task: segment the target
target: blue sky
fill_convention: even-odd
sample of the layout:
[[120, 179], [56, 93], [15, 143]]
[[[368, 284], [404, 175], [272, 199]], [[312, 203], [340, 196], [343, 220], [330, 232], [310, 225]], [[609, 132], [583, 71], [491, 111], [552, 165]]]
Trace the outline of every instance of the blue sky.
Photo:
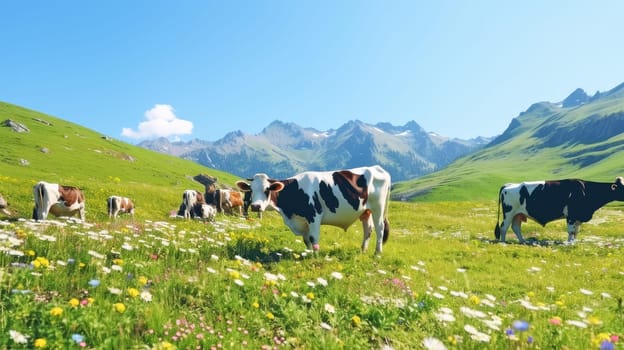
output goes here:
[[0, 1], [1, 24], [0, 39], [0, 100], [56, 116], [132, 143], [159, 136], [185, 140], [196, 138], [213, 141], [236, 129], [254, 135], [275, 119], [325, 131], [355, 119], [369, 123], [388, 122], [401, 126], [412, 119], [428, 131], [451, 137], [466, 138], [501, 134], [513, 118], [536, 101], [561, 101], [578, 86], [590, 93], [609, 90], [624, 81], [624, 41], [621, 26], [624, 1], [372, 1], [278, 0], [256, 1], [21, 1]]

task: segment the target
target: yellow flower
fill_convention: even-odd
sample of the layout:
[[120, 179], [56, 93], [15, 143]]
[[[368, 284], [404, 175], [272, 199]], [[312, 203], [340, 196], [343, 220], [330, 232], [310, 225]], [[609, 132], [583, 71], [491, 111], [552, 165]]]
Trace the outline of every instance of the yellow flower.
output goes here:
[[116, 303], [113, 305], [116, 312], [117, 311], [119, 313], [124, 313], [126, 310], [126, 306], [122, 303]]
[[138, 296], [141, 293], [135, 288], [128, 288], [127, 292], [129, 296], [133, 297], [133, 298]]
[[39, 338], [34, 341], [34, 347], [37, 348], [45, 348], [47, 346], [47, 342], [45, 338]]
[[559, 307], [563, 307], [565, 305], [564, 301], [560, 300], [556, 301], [555, 304]]
[[306, 294], [306, 296], [309, 300], [313, 300], [315, 296], [314, 297], [314, 293], [310, 292]]
[[147, 284], [148, 280], [145, 276], [141, 276], [138, 278], [138, 282], [142, 285], [143, 285]]
[[527, 295], [530, 299], [531, 298], [535, 297], [535, 293], [532, 291], [530, 292], [528, 292]]
[[252, 303], [252, 307], [255, 308], [259, 308], [259, 303], [256, 301], [255, 301]]
[[276, 317], [270, 312], [267, 312], [266, 315], [267, 318], [271, 320], [272, 320]]
[[598, 318], [596, 316], [592, 316], [588, 318], [587, 321], [590, 325], [601, 325], [602, 323], [602, 321]]
[[88, 299], [87, 297], [88, 303], [89, 305], [93, 304], [95, 300], [94, 298], [90, 297]]
[[593, 337], [592, 338], [592, 344], [594, 348], [599, 348], [603, 341], [611, 341], [611, 336], [607, 333], [600, 333]]
[[166, 341], [164, 341], [160, 343], [155, 345], [156, 346], [152, 347], [152, 350], [175, 350], [176, 348], [177, 347], [173, 344]]
[[81, 268], [83, 268], [87, 265], [85, 263], [81, 262], [80, 261], [79, 266]]
[[480, 304], [480, 299], [479, 297], [475, 295], [471, 295], [469, 299], [472, 303], [476, 305]]
[[74, 298], [70, 299], [69, 302], [70, 306], [75, 307], [77, 307], [80, 303], [78, 299]]
[[116, 265], [123, 265], [123, 260], [118, 258], [117, 259], [113, 259], [113, 263]]
[[232, 279], [240, 279], [240, 277], [241, 277], [239, 272], [234, 270], [231, 270], [229, 274]]
[[39, 261], [41, 266], [44, 267], [48, 267], [50, 264], [48, 259], [44, 257], [38, 257], [37, 256], [36, 261]]
[[359, 316], [356, 315], [352, 317], [351, 320], [352, 325], [354, 325], [356, 327], [360, 326], [361, 322], [361, 320]]
[[54, 307], [50, 310], [50, 314], [53, 316], [61, 316], [63, 313], [63, 309], [59, 307]]
[[31, 256], [35, 256], [35, 254], [36, 254], [34, 250], [27, 250], [26, 253], [26, 255]]
[[41, 263], [37, 260], [34, 260], [32, 263], [33, 267], [36, 269], [40, 268], [41, 267]]

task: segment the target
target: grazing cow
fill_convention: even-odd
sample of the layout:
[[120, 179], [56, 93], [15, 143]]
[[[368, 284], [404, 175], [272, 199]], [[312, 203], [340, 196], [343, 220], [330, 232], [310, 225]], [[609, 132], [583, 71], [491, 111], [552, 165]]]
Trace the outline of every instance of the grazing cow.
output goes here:
[[[582, 223], [587, 222], [591, 219], [595, 211], [612, 201], [624, 201], [624, 181], [623, 177], [617, 177], [613, 183], [603, 183], [572, 179], [549, 181], [524, 182], [519, 184], [506, 184], [500, 188], [497, 219], [495, 231], [495, 238], [505, 243], [506, 233], [510, 224], [520, 243], [524, 242], [521, 232], [521, 224], [530, 218], [544, 226], [549, 222], [559, 219], [566, 218], [568, 229], [568, 242], [573, 242], [576, 238]], [[503, 210], [503, 221], [499, 227], [500, 212], [501, 206]]]
[[216, 203], [216, 208], [218, 212], [222, 212], [228, 214], [233, 215], [234, 209], [238, 208], [238, 212], [239, 216], [243, 215], [242, 208], [243, 210], [243, 199], [240, 192], [228, 189], [219, 189], [215, 191]]
[[297, 235], [302, 235], [308, 249], [319, 250], [320, 226], [324, 224], [336, 226], [346, 230], [358, 218], [362, 221], [363, 233], [362, 252], [366, 250], [373, 226], [374, 225], [377, 237], [375, 254], [380, 254], [382, 250], [382, 243], [387, 240], [389, 233], [389, 226], [387, 218], [387, 211], [392, 177], [384, 169], [377, 165], [346, 170], [319, 172], [304, 172], [284, 180], [272, 179], [265, 174], [256, 174], [249, 182], [239, 181], [235, 184], [243, 191], [251, 192], [252, 199], [251, 204], [252, 211], [263, 211], [268, 208], [279, 211], [286, 225]]
[[85, 199], [81, 190], [75, 187], [49, 183], [41, 181], [34, 185], [33, 189], [35, 204], [33, 211], [33, 219], [38, 220], [46, 220], [49, 213], [58, 217], [63, 216], [73, 216], [79, 213], [81, 221], [85, 221]]
[[0, 194], [0, 211], [6, 215], [11, 215], [7, 208], [8, 208], [8, 204], [4, 197]]
[[199, 216], [198, 212], [203, 204], [205, 204], [204, 198], [201, 192], [194, 190], [185, 190], [182, 197], [182, 203], [179, 208], [178, 215], [182, 216], [186, 219], [193, 218]]
[[129, 198], [114, 195], [107, 198], [107, 206], [109, 218], [113, 218], [116, 219], [119, 213], [128, 213], [134, 216], [134, 212], [135, 208], [134, 204]]

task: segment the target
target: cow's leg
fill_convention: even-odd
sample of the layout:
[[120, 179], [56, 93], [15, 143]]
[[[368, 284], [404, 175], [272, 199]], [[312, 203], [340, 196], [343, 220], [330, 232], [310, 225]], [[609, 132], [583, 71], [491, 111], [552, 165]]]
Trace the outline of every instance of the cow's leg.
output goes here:
[[501, 223], [500, 230], [500, 242], [506, 243], [506, 234], [508, 229], [511, 224], [513, 217], [508, 215], [503, 215], [503, 222]]
[[[361, 251], [364, 252], [366, 251], [368, 246], [373, 226], [372, 219], [370, 213], [370, 211], [367, 211], [359, 217], [362, 223], [363, 231], [363, 239], [361, 247]], [[376, 246], [376, 252], [378, 248]], [[379, 239], [376, 240], [379, 242]]]
[[582, 222], [571, 219], [567, 219], [568, 231], [568, 240], [569, 244], [574, 242], [579, 231], [580, 229], [581, 223]]
[[512, 222], [512, 229], [516, 235], [520, 243], [524, 243], [524, 240], [521, 233], [521, 226], [523, 221], [526, 222], [526, 215], [522, 214], [518, 214], [513, 217]]

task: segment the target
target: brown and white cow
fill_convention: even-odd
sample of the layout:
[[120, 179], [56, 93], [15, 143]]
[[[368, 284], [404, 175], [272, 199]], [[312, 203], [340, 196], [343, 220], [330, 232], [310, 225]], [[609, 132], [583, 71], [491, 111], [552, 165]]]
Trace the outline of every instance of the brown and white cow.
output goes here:
[[351, 224], [359, 218], [363, 226], [363, 239], [361, 247], [362, 251], [366, 250], [373, 226], [377, 237], [375, 254], [381, 253], [383, 243], [387, 240], [389, 233], [389, 226], [387, 218], [387, 211], [392, 177], [381, 167], [376, 165], [345, 170], [318, 172], [304, 172], [284, 180], [273, 179], [263, 173], [257, 174], [247, 182], [238, 180], [237, 185], [242, 191], [251, 191], [252, 200], [251, 205], [252, 211], [277, 210], [281, 215], [286, 225], [297, 235], [302, 235], [308, 249], [319, 250], [320, 226], [325, 224], [340, 227], [346, 231]]
[[201, 192], [194, 190], [188, 190], [184, 191], [182, 198], [182, 204], [181, 204], [177, 215], [185, 218], [186, 219], [194, 218], [201, 215], [198, 211], [201, 211], [201, 206], [205, 204], [204, 198]]
[[115, 195], [108, 197], [107, 202], [108, 215], [110, 219], [111, 218], [116, 219], [119, 213], [128, 213], [134, 216], [135, 206], [132, 200], [128, 199], [130, 198]]
[[67, 186], [41, 181], [34, 185], [33, 190], [35, 205], [33, 211], [33, 219], [38, 220], [46, 220], [49, 213], [57, 217], [64, 216], [72, 216], [79, 214], [81, 220], [85, 222], [85, 199], [81, 190], [76, 187], [71, 186]]
[[238, 216], [243, 216], [243, 197], [239, 191], [232, 190], [228, 189], [219, 189], [215, 191], [216, 204], [216, 208], [218, 212], [222, 212], [228, 214], [233, 215], [235, 208], [238, 212]]
[[[582, 223], [590, 221], [596, 211], [611, 201], [624, 201], [624, 180], [621, 176], [611, 183], [603, 183], [587, 181], [576, 179], [569, 179], [550, 181], [538, 181], [506, 184], [500, 188], [497, 219], [495, 230], [495, 237], [505, 243], [507, 229], [511, 226], [519, 241], [524, 242], [521, 232], [521, 224], [530, 218], [543, 226], [552, 221], [565, 218], [568, 226], [568, 242], [572, 243], [576, 238]], [[501, 206], [503, 211], [503, 222], [499, 225]]]

